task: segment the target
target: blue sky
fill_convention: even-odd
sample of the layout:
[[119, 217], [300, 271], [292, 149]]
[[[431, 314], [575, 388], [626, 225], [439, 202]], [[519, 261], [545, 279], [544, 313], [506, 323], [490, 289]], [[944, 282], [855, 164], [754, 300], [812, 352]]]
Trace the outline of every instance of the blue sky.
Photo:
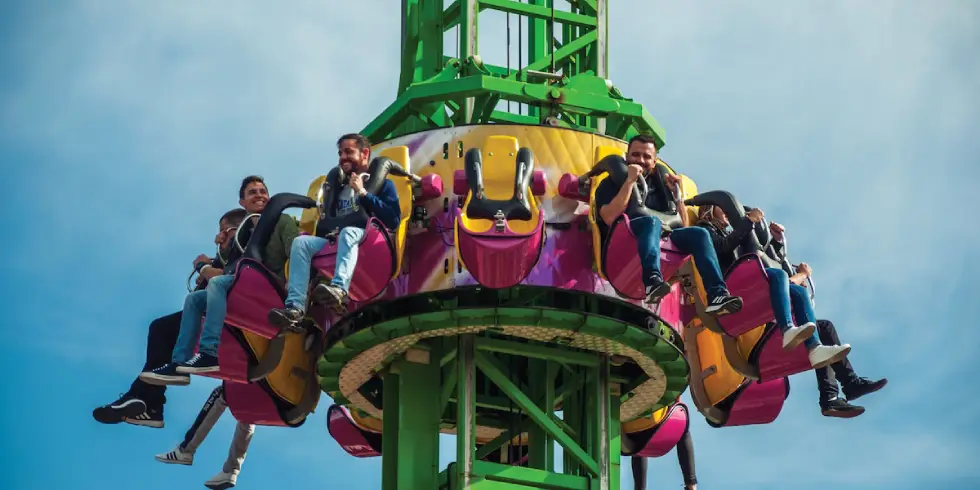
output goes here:
[[[179, 441], [213, 384], [203, 379], [170, 393], [165, 430], [98, 425], [90, 410], [123, 392], [141, 366], [147, 322], [180, 307], [192, 257], [211, 250], [216, 217], [236, 204], [237, 181], [246, 174], [262, 173], [273, 191], [305, 191], [309, 181], [333, 165], [335, 136], [362, 127], [393, 99], [397, 81], [399, 13], [395, 3], [362, 0], [355, 2], [296, 1], [276, 6], [268, 2], [5, 2], [0, 17], [0, 159], [7, 178], [7, 208], [3, 215], [1, 364], [8, 373], [3, 408], [4, 488], [104, 488], [109, 484], [147, 490], [197, 487], [220, 468], [234, 426], [229, 416], [220, 422], [190, 468], [161, 465], [152, 459]], [[611, 4], [611, 77], [624, 93], [644, 103], [669, 132], [665, 160], [696, 179], [701, 189], [727, 188], [788, 227], [794, 259], [810, 262], [818, 280], [818, 314], [837, 323], [860, 375], [890, 378], [888, 389], [861, 401], [869, 411], [855, 420], [826, 419], [818, 411], [813, 374], [791, 377], [792, 393], [778, 421], [767, 426], [711, 430], [700, 418], [692, 424], [701, 489], [872, 489], [967, 488], [980, 484], [980, 468], [973, 462], [980, 440], [975, 421], [980, 399], [969, 387], [980, 374], [974, 357], [980, 340], [970, 279], [980, 272], [974, 247], [980, 235], [971, 217], [978, 205], [980, 101], [980, 5], [967, 1], [646, 2], [619, 0]], [[349, 458], [328, 438], [322, 409], [300, 430], [258, 428], [238, 489], [379, 489], [380, 461]], [[503, 63], [502, 19], [486, 20], [480, 33], [485, 60]], [[681, 486], [674, 453], [651, 463], [652, 489]]]

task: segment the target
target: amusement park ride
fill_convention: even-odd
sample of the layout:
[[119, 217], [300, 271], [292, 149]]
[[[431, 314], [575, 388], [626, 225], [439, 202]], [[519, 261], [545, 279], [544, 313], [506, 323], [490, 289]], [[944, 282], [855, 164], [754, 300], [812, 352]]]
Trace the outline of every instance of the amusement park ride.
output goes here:
[[[760, 226], [739, 262], [725, 275], [733, 294], [743, 297], [744, 308], [719, 320], [704, 313], [704, 289], [692, 260], [663, 239], [662, 268], [672, 290], [659, 304], [645, 304], [635, 241], [627, 219], [616, 223], [603, 244], [596, 226], [597, 210], [590, 206], [598, 182], [608, 176], [599, 163], [624, 156], [627, 137], [649, 133], [663, 148], [663, 130], [642, 105], [624, 97], [608, 78], [608, 0], [572, 0], [567, 10], [555, 10], [551, 0], [457, 0], [445, 9], [442, 0], [403, 0], [401, 73], [397, 99], [361, 132], [375, 143], [367, 190], [377, 189], [386, 177], [397, 186], [403, 218], [395, 230], [370, 220], [359, 254], [346, 310], [311, 307], [306, 331], [281, 332], [266, 319], [270, 309], [283, 307], [284, 286], [261, 265], [261, 252], [282, 211], [302, 208], [301, 231], [321, 235], [332, 229], [330, 209], [337, 169], [312, 181], [308, 195], [274, 195], [247, 239], [239, 237], [243, 255], [236, 267], [219, 355], [228, 404], [237, 419], [255, 424], [293, 427], [303, 424], [325, 393], [335, 402], [326, 410], [330, 435], [354, 457], [381, 457], [384, 490], [465, 489], [619, 489], [620, 456], [658, 457], [668, 452], [687, 431], [689, 411], [678, 399], [689, 386], [697, 409], [715, 428], [773, 422], [790, 390], [787, 376], [810, 369], [804, 347], [784, 353], [770, 306], [762, 253], [770, 238]], [[477, 52], [479, 18], [488, 10], [518, 17], [526, 65], [513, 68], [484, 64]], [[719, 204], [733, 217], [745, 211], [729, 193], [698, 193], [693, 181], [685, 177], [677, 190], [693, 205]], [[439, 434], [456, 434], [456, 461], [443, 470], [439, 466]], [[312, 266], [325, 278], [334, 274], [335, 242], [316, 255]], [[458, 56], [446, 56], [444, 32], [459, 29]], [[525, 115], [502, 110], [507, 101], [527, 107]], [[564, 450], [561, 471], [555, 469], [555, 443]], [[679, 219], [669, 202], [665, 222]]]

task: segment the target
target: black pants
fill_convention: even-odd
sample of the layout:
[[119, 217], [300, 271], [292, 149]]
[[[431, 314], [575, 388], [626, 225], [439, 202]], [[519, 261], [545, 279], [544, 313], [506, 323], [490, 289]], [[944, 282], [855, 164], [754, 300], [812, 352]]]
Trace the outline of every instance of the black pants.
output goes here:
[[[838, 380], [844, 387], [854, 381], [857, 377], [849, 361], [845, 356], [843, 360], [826, 367], [815, 370], [821, 403], [827, 402], [837, 397], [839, 393], [838, 388]], [[822, 344], [830, 346], [842, 345], [833, 323], [828, 320], [817, 320], [817, 333]]]
[[[142, 371], [154, 369], [170, 362], [180, 329], [182, 310], [153, 320], [149, 325], [146, 352], [146, 359]], [[132, 384], [129, 392], [141, 399], [149, 405], [162, 405], [166, 402], [165, 395], [166, 387], [147, 384], [138, 378]]]
[[[697, 483], [694, 458], [693, 441], [688, 430], [676, 446], [676, 452], [683, 477], [685, 485], [693, 485]], [[646, 458], [633, 456], [631, 463], [635, 490], [646, 490], [646, 478], [647, 462]]]

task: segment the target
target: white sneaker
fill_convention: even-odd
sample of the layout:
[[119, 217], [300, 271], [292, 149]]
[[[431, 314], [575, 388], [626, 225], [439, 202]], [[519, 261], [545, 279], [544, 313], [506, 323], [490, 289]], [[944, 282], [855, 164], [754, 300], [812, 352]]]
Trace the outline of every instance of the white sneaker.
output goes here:
[[194, 454], [182, 452], [178, 446], [177, 448], [167, 453], [155, 455], [155, 459], [160, 462], [170, 464], [193, 465]]
[[852, 347], [848, 344], [844, 344], [839, 346], [828, 346], [820, 345], [809, 352], [808, 357], [811, 364], [814, 369], [822, 368], [839, 361], [846, 357]]
[[235, 486], [237, 481], [238, 472], [226, 473], [222, 471], [203, 484], [211, 490], [226, 490]]
[[809, 322], [801, 326], [790, 327], [783, 335], [783, 348], [786, 350], [790, 350], [794, 349], [808, 338], [814, 334], [816, 326], [813, 322]]

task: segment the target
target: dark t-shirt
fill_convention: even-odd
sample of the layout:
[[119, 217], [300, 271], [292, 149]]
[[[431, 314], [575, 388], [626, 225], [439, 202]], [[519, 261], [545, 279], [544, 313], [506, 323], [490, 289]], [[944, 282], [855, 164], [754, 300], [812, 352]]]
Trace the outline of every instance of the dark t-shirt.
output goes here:
[[[607, 176], [600, 184], [596, 190], [595, 197], [595, 217], [599, 230], [602, 241], [604, 244], [610, 229], [601, 218], [599, 212], [602, 206], [609, 204], [615, 197], [620, 190]], [[653, 172], [644, 177], [648, 184], [649, 192], [645, 200], [645, 205], [651, 209], [663, 211], [661, 203], [665, 201], [664, 196], [656, 195], [661, 186], [653, 185], [654, 179], [657, 179], [657, 173]]]

